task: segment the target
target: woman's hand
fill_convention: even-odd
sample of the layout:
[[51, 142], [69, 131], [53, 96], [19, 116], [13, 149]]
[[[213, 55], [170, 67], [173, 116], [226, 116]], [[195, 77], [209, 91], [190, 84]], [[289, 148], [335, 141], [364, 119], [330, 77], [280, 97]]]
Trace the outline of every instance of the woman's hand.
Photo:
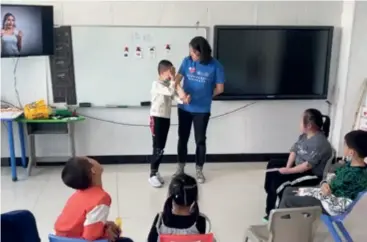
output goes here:
[[324, 196], [326, 196], [331, 195], [331, 191], [330, 187], [328, 183], [323, 183], [321, 187], [321, 191]]
[[190, 95], [186, 95], [186, 97], [184, 101], [185, 104], [189, 104], [191, 101], [191, 96]]
[[291, 174], [291, 168], [286, 167], [282, 167], [284, 168], [280, 168], [279, 171], [278, 169], [279, 173], [284, 174]]
[[23, 36], [23, 35], [22, 31], [19, 31], [17, 36], [20, 38], [24, 37]]
[[176, 77], [176, 71], [175, 67], [172, 66], [170, 69], [170, 75], [174, 78], [172, 80], [174, 80], [175, 75]]

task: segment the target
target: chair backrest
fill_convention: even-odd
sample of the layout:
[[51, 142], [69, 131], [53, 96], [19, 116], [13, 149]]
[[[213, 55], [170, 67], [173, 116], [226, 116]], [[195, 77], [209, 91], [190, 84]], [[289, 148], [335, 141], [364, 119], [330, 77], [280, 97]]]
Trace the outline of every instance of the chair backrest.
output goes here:
[[[361, 207], [367, 209], [367, 191], [366, 191], [359, 193], [357, 197], [349, 206], [346, 212], [347, 215], [353, 211], [353, 213], [361, 214], [362, 211], [354, 211], [358, 209], [355, 208], [359, 208]], [[367, 213], [367, 210], [365, 210], [366, 211]], [[357, 205], [358, 203], [358, 207]]]
[[159, 242], [213, 242], [214, 240], [214, 235], [211, 233], [207, 234], [203, 234], [191, 235], [165, 235], [161, 234], [159, 238]]
[[348, 209], [346, 216], [343, 223], [344, 223], [348, 231], [348, 232], [352, 237], [354, 241], [366, 241], [365, 237], [366, 233], [365, 223], [367, 216], [367, 191], [363, 192], [362, 191], [359, 195], [353, 202]]
[[[49, 235], [49, 242], [91, 242], [83, 239], [70, 238], [62, 237], [50, 234]], [[97, 240], [93, 242], [108, 242], [108, 240], [104, 239], [102, 240]]]
[[319, 220], [321, 213], [321, 207], [306, 207], [302, 208], [280, 209], [272, 210], [269, 221], [268, 226], [270, 233], [269, 242], [312, 242], [317, 224], [318, 223], [314, 223]]
[[336, 151], [333, 147], [332, 149], [332, 153], [331, 157], [327, 160], [324, 170], [323, 177], [323, 179], [326, 179], [328, 173], [331, 167], [336, 156]]

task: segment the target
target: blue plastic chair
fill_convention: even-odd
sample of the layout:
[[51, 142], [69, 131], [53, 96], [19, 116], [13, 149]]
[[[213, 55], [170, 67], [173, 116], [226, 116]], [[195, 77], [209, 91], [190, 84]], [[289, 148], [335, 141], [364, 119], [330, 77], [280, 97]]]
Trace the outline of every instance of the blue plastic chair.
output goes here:
[[[350, 235], [346, 229], [344, 225], [344, 220], [349, 214], [353, 209], [360, 199], [361, 200], [367, 193], [367, 191], [363, 191], [365, 192], [361, 192], [358, 196], [348, 208], [346, 212], [340, 215], [335, 216], [321, 215], [321, 219], [327, 227], [329, 232], [334, 240], [336, 242], [353, 242], [353, 240]], [[339, 234], [338, 229], [342, 235], [345, 238], [342, 238]]]
[[[49, 235], [49, 242], [91, 242], [86, 240], [82, 239], [68, 238], [67, 238], [54, 235], [50, 234]], [[108, 242], [108, 240], [107, 239], [103, 239], [101, 240], [97, 240], [93, 242]]]

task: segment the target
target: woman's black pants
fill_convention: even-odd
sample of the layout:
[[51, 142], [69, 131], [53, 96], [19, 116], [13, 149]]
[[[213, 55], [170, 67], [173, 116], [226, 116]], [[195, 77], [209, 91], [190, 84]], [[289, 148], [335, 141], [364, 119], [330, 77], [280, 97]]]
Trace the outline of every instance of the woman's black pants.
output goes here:
[[[306, 176], [313, 176], [312, 170], [303, 173], [287, 174], [282, 174], [277, 171], [273, 172], [267, 172], [265, 176], [265, 181], [264, 188], [267, 194], [266, 201], [266, 209], [265, 211], [267, 216], [269, 215], [271, 210], [275, 209], [277, 198], [281, 200], [283, 191], [277, 192], [278, 188], [284, 183], [288, 181], [291, 182], [299, 178]], [[267, 169], [278, 168], [286, 167], [287, 161], [285, 160], [270, 160], [267, 165]], [[320, 183], [322, 179], [307, 180], [297, 184], [297, 186], [316, 186]]]
[[188, 150], [187, 147], [192, 125], [192, 123], [194, 127], [194, 131], [196, 146], [196, 165], [202, 168], [206, 160], [206, 133], [210, 115], [210, 113], [191, 113], [178, 108], [178, 134], [179, 138], [178, 143], [178, 163], [186, 163], [187, 161]]

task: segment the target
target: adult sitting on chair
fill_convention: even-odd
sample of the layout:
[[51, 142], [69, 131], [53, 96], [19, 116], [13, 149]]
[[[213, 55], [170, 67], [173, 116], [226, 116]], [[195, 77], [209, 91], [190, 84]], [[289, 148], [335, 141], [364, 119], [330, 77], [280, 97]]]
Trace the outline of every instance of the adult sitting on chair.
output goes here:
[[280, 208], [304, 207], [313, 206], [320, 206], [323, 210], [324, 214], [335, 216], [344, 213], [352, 202], [358, 195], [360, 193], [367, 190], [367, 166], [364, 160], [367, 156], [367, 131], [357, 130], [349, 132], [345, 137], [344, 154], [348, 158], [348, 162], [343, 166], [336, 170], [335, 174], [330, 174], [326, 180], [322, 182], [321, 187], [315, 188], [287, 188], [280, 204]]
[[[290, 185], [301, 184], [305, 186], [317, 186], [322, 180], [324, 169], [328, 159], [332, 156], [332, 148], [327, 139], [330, 127], [330, 117], [322, 115], [320, 111], [315, 109], [307, 109], [304, 113], [301, 122], [301, 129], [303, 134], [299, 136], [298, 141], [292, 146], [288, 160], [270, 160], [266, 169], [280, 168], [279, 170], [266, 173], [264, 188], [267, 194], [266, 205], [266, 215], [263, 219], [267, 221], [271, 210], [275, 208], [277, 197], [281, 197], [284, 188]], [[324, 117], [326, 121], [322, 121]]]

